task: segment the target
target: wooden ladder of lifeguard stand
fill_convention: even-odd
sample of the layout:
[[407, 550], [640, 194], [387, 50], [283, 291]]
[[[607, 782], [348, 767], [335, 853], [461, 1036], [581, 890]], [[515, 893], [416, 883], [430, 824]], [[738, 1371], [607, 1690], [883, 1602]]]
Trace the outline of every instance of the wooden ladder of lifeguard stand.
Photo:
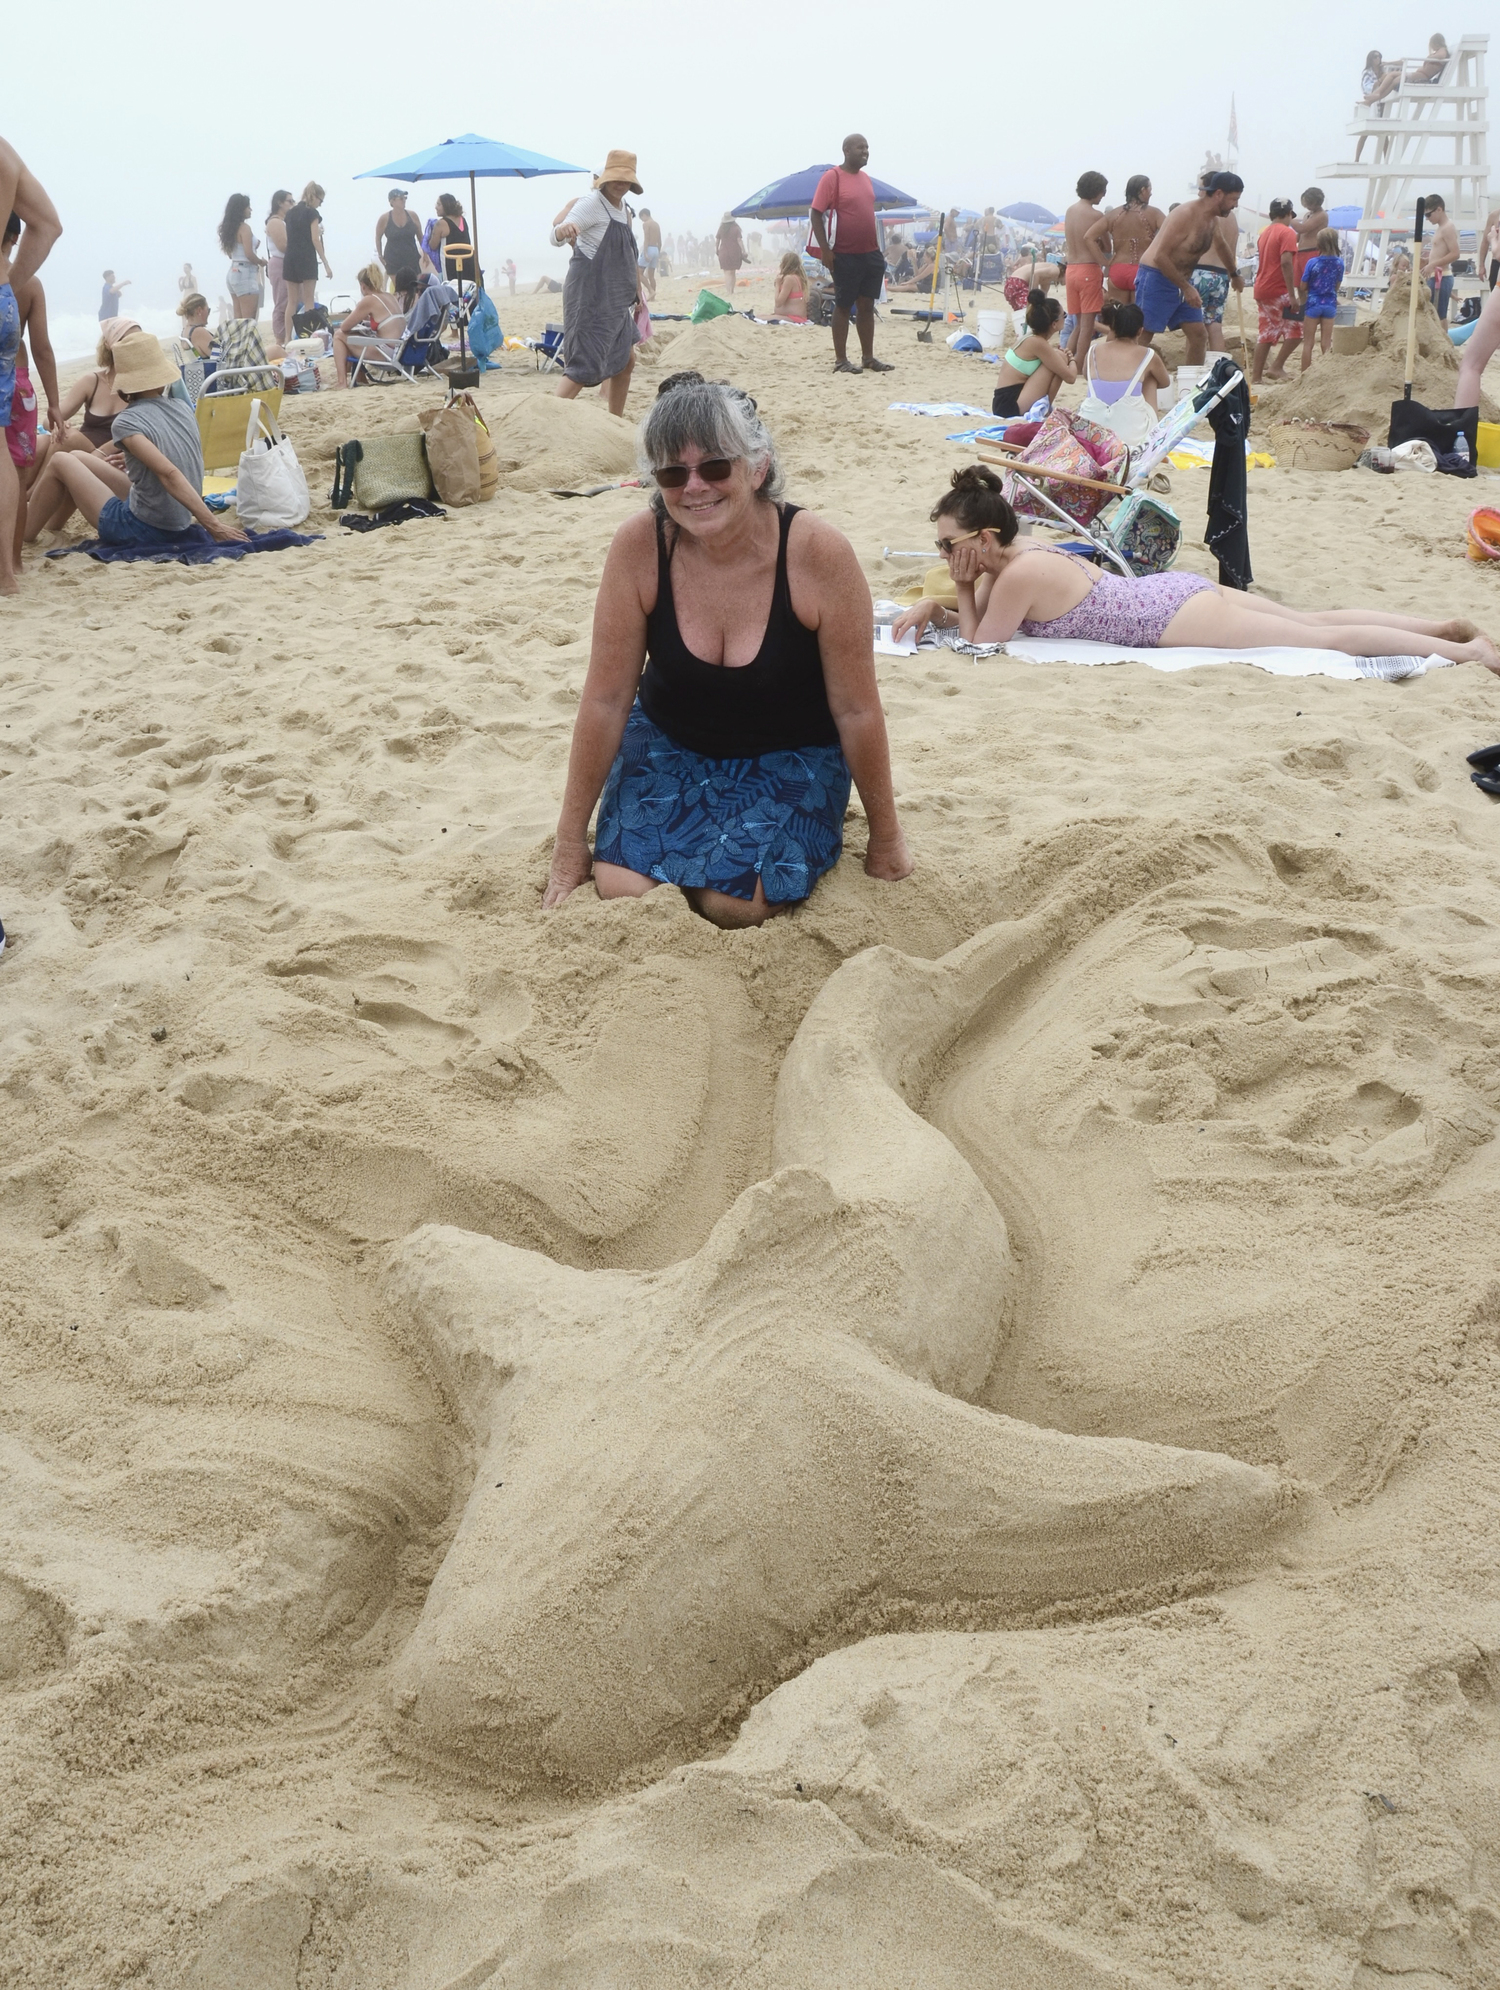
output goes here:
[[[1347, 133], [1366, 140], [1363, 159], [1335, 162], [1318, 168], [1319, 180], [1358, 179], [1365, 183], [1362, 217], [1343, 288], [1382, 291], [1388, 286], [1387, 267], [1393, 236], [1409, 237], [1418, 196], [1441, 192], [1460, 234], [1481, 231], [1488, 213], [1486, 34], [1461, 37], [1441, 77], [1431, 84], [1407, 80], [1425, 58], [1403, 58], [1401, 87], [1375, 105], [1357, 104]], [[1378, 252], [1376, 271], [1368, 275], [1363, 268], [1367, 245], [1374, 242]]]

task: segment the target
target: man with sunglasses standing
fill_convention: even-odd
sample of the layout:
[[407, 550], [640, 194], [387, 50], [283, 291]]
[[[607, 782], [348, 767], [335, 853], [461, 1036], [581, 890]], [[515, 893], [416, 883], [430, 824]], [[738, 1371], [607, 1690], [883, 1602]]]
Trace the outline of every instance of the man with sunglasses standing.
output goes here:
[[[832, 274], [835, 294], [835, 311], [832, 325], [836, 373], [889, 372], [895, 368], [873, 355], [874, 305], [885, 280], [885, 255], [880, 245], [873, 182], [864, 170], [869, 158], [868, 140], [856, 132], [843, 140], [843, 166], [829, 168], [820, 180], [812, 205], [811, 222], [816, 252]], [[848, 361], [846, 348], [851, 312], [855, 314], [862, 359], [860, 365]], [[828, 215], [836, 216], [834, 238], [830, 241]]]

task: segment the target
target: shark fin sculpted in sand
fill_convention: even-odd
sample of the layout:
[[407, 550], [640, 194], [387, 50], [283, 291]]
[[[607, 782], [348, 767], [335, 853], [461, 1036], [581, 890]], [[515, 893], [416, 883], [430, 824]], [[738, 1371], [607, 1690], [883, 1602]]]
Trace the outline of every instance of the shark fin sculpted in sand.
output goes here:
[[1013, 1265], [1003, 1216], [958, 1150], [915, 1111], [945, 1052], [978, 1014], [1015, 998], [1059, 935], [1055, 918], [996, 925], [936, 963], [877, 947], [845, 963], [820, 991], [788, 1052], [777, 1088], [772, 1175], [740, 1195], [695, 1256], [660, 1273], [582, 1272], [486, 1237], [429, 1225], [395, 1250], [389, 1288], [471, 1433], [479, 1468], [460, 1526], [392, 1681], [399, 1739], [415, 1751], [515, 1783], [595, 1786], [698, 1747], [815, 1654], [880, 1629], [1019, 1620], [1068, 1607], [1094, 1611], [1248, 1568], [1296, 1505], [1285, 1480], [1221, 1454], [1039, 1428], [974, 1405], [1007, 1334]]

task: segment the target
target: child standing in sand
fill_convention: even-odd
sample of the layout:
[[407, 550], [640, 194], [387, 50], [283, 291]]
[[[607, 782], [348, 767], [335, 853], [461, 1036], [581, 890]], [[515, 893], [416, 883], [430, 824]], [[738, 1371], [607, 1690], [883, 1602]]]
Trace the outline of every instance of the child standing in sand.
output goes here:
[[1344, 276], [1344, 265], [1336, 233], [1330, 228], [1324, 228], [1317, 235], [1313, 254], [1304, 265], [1302, 288], [1304, 322], [1302, 344], [1301, 370], [1305, 372], [1311, 364], [1315, 337], [1321, 339], [1321, 349], [1326, 357], [1330, 349], [1332, 326], [1337, 309], [1339, 288]]

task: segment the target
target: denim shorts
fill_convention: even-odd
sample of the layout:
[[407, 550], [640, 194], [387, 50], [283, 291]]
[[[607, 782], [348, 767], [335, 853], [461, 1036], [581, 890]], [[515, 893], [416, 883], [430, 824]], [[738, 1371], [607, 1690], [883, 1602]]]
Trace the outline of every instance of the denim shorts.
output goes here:
[[112, 495], [101, 508], [97, 529], [98, 537], [103, 544], [124, 547], [165, 547], [179, 545], [195, 528], [191, 525], [177, 532], [157, 527], [139, 518], [131, 511], [128, 498]]

